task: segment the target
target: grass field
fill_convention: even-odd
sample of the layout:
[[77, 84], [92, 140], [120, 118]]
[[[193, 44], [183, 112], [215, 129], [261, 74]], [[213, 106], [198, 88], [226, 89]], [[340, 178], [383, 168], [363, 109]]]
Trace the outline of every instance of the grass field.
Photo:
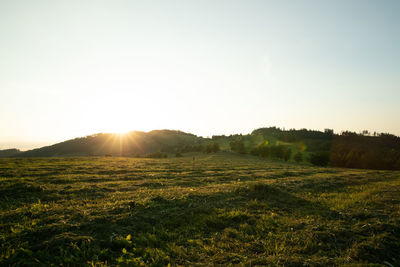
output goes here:
[[400, 266], [400, 172], [322, 168], [268, 161], [252, 157], [221, 152], [213, 155], [197, 155], [194, 162], [192, 156], [162, 159], [110, 158], [30, 158], [0, 159], [0, 265], [48, 265], [131, 266], [220, 265], [322, 266], [343, 265]]

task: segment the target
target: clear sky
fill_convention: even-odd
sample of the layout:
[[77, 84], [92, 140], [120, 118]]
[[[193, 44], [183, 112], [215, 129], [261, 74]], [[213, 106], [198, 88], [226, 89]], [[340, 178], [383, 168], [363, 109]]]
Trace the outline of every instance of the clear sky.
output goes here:
[[190, 1], [98, 1], [39, 1], [0, 0], [0, 149], [15, 147], [25, 149], [99, 132], [120, 132], [132, 130], [176, 129], [204, 136], [219, 134], [248, 133], [254, 129], [266, 126], [318, 129], [331, 128], [338, 132], [343, 130], [389, 132], [400, 136], [400, 1], [377, 0], [293, 1], [231, 1]]

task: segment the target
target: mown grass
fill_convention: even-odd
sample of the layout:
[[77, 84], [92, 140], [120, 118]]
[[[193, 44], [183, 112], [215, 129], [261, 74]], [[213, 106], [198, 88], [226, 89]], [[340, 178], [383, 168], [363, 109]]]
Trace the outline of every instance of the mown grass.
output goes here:
[[110, 158], [32, 158], [0, 159], [0, 265], [59, 265], [130, 266], [205, 265], [290, 266], [365, 265], [400, 266], [400, 172], [321, 168], [262, 160], [257, 158], [220, 152], [212, 155], [199, 155], [180, 158], [154, 159]]

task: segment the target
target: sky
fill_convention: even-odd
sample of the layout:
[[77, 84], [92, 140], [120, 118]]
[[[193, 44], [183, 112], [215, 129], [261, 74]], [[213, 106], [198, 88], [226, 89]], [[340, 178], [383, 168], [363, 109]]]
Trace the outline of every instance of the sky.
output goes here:
[[400, 1], [337, 0], [255, 1], [188, 0], [176, 1], [81, 1], [38, 1], [0, 0], [0, 149], [12, 148], [28, 149], [100, 132], [124, 132], [132, 130], [176, 129], [202, 136], [226, 134], [248, 133], [259, 127], [303, 128], [319, 130], [330, 128], [339, 133], [344, 130], [388, 132], [400, 136], [400, 5]]

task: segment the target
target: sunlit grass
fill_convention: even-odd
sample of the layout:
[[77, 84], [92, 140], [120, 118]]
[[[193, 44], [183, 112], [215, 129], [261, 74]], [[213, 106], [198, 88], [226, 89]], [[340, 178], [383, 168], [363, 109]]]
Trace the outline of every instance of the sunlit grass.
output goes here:
[[382, 264], [386, 261], [394, 266], [399, 265], [400, 233], [400, 172], [320, 168], [262, 160], [258, 158], [227, 153], [218, 153], [213, 155], [194, 154], [183, 158], [151, 159], [116, 158], [94, 158], [0, 159], [0, 265], [26, 264], [103, 265], [163, 266], [172, 265], [226, 265], [230, 264], [295, 266], [300, 265], [338, 265], [351, 263], [366, 264]]

